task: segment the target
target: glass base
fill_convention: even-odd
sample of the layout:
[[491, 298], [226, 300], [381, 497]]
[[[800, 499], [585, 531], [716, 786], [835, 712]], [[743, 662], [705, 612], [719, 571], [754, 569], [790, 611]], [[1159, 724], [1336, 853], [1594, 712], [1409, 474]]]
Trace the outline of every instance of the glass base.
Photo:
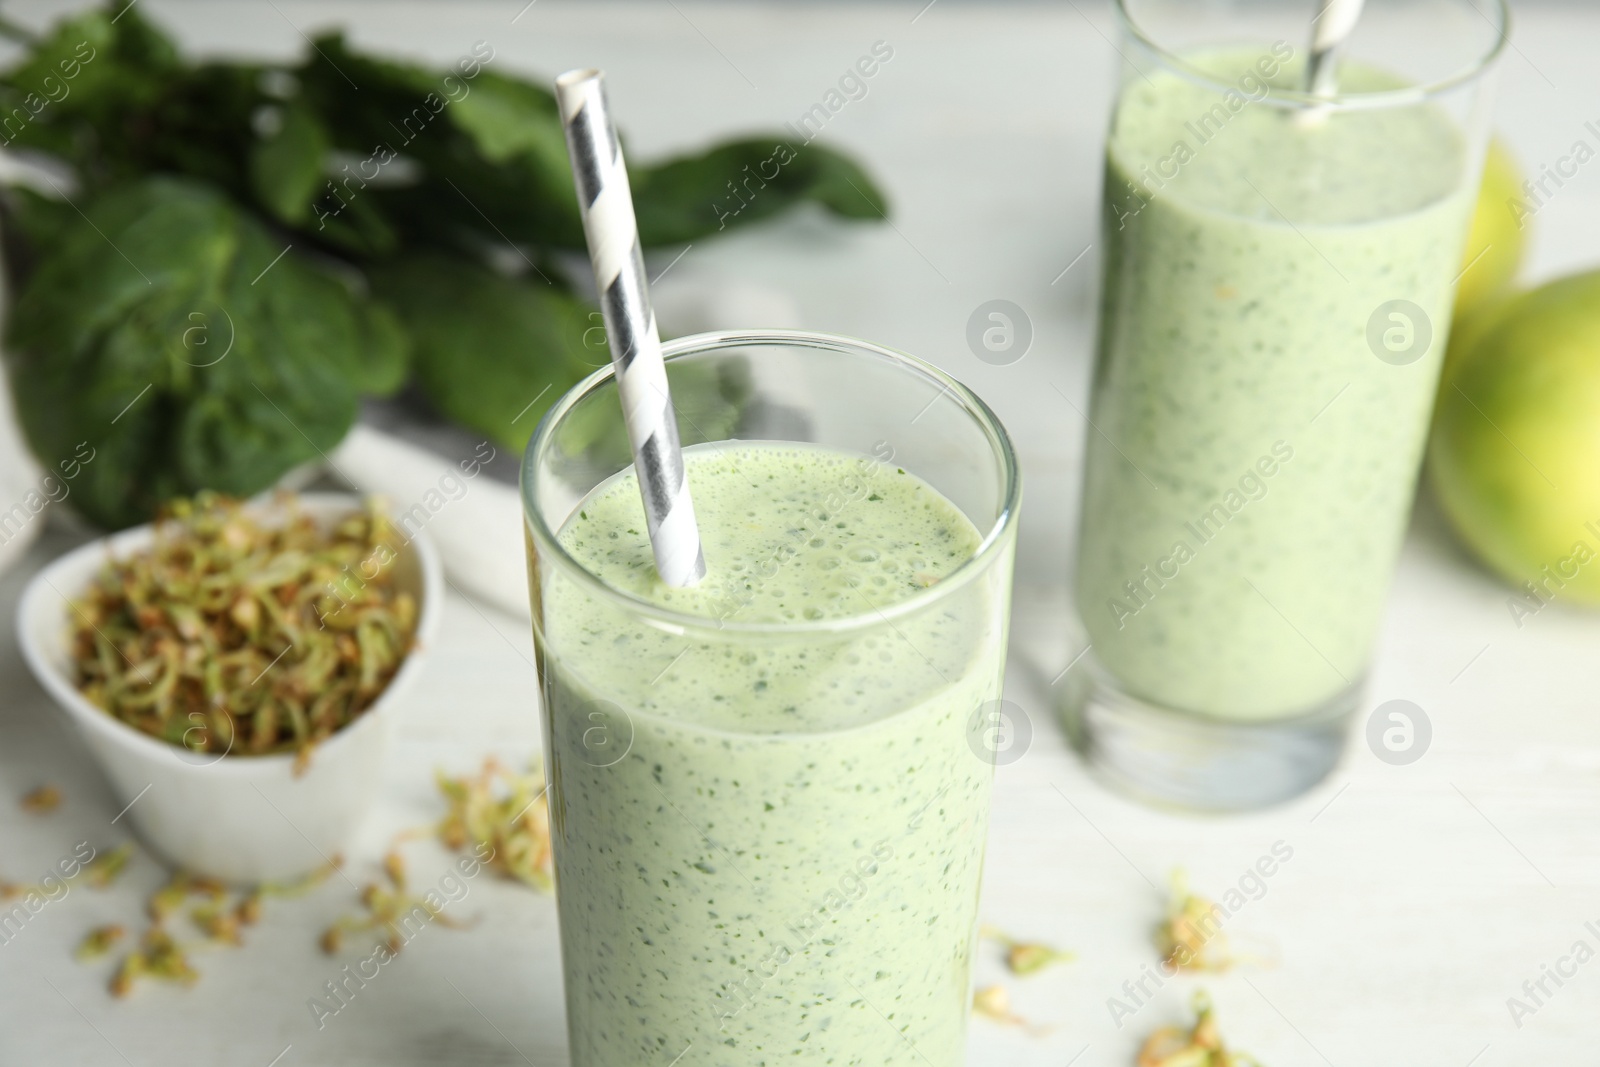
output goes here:
[[1317, 707], [1284, 720], [1230, 722], [1164, 707], [1127, 692], [1089, 650], [1066, 674], [1062, 712], [1069, 739], [1095, 775], [1116, 791], [1148, 804], [1199, 811], [1228, 812], [1258, 809], [1286, 802], [1309, 790], [1329, 774], [1341, 755], [1350, 719], [1360, 702], [1363, 683], [1358, 681]]

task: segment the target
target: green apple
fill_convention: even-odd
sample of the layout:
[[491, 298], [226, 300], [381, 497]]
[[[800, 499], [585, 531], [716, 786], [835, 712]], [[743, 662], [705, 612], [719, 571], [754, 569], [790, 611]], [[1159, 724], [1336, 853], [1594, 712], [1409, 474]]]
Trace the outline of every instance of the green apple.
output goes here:
[[1490, 142], [1462, 265], [1463, 273], [1458, 282], [1455, 307], [1457, 317], [1474, 311], [1509, 285], [1521, 265], [1525, 244], [1522, 226], [1509, 208], [1510, 201], [1521, 196], [1522, 177], [1517, 164], [1504, 144], [1497, 139]]
[[1429, 475], [1441, 504], [1463, 540], [1485, 563], [1523, 589], [1532, 581], [1541, 596], [1600, 604], [1600, 270], [1563, 279], [1509, 299], [1475, 335], [1439, 398], [1430, 451]]
[[1506, 290], [1481, 301], [1479, 305], [1470, 310], [1458, 306], [1455, 316], [1452, 322], [1439, 382], [1439, 394], [1441, 403], [1457, 369], [1462, 363], [1466, 354], [1473, 350], [1516, 302], [1519, 294], [1512, 290]]
[[1440, 378], [1441, 398], [1465, 352], [1474, 346], [1508, 304], [1512, 295], [1511, 284], [1521, 265], [1525, 249], [1524, 230], [1509, 208], [1509, 202], [1520, 195], [1521, 174], [1508, 149], [1499, 141], [1491, 139], [1462, 264], [1464, 272], [1458, 282], [1449, 339]]

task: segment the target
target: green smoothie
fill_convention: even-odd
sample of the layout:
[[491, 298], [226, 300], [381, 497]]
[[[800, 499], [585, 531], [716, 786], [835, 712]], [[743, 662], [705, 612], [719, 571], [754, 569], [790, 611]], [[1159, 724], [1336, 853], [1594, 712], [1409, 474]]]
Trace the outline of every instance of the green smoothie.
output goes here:
[[[1472, 198], [1466, 144], [1451, 118], [1430, 104], [1336, 113], [1311, 122], [1264, 99], [1271, 86], [1298, 87], [1302, 70], [1282, 43], [1274, 50], [1213, 52], [1187, 58], [1233, 91], [1165, 71], [1128, 84], [1114, 114], [1106, 171], [1105, 263], [1099, 347], [1093, 384], [1077, 574], [1077, 604], [1098, 658], [1130, 692], [1165, 706], [1225, 719], [1273, 719], [1313, 709], [1361, 681], [1408, 516], [1442, 353]], [[1400, 86], [1382, 72], [1345, 63], [1341, 86], [1354, 94]], [[1377, 320], [1383, 359], [1368, 340]]]
[[974, 711], [999, 695], [1005, 630], [985, 585], [953, 579], [947, 598], [924, 595], [974, 556], [981, 536], [964, 515], [927, 484], [888, 461], [788, 443], [732, 443], [691, 448], [685, 454], [709, 577], [693, 590], [668, 590], [656, 577], [632, 469], [595, 488], [558, 536], [569, 554], [610, 587], [704, 623], [679, 626], [566, 579], [544, 588], [540, 647], [571, 1055], [575, 1067], [818, 1064], [952, 1067], [962, 1062], [971, 954], [992, 767], [968, 742]]

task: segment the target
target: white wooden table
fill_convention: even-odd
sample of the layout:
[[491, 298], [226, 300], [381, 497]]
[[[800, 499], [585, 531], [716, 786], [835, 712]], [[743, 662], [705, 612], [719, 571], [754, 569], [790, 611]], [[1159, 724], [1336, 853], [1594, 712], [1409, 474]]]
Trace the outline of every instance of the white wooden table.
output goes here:
[[[1066, 664], [1062, 625], [1088, 365], [1100, 146], [1113, 76], [1109, 10], [1101, 3], [1002, 6], [919, 1], [843, 6], [698, 3], [493, 3], [141, 3], [192, 48], [242, 54], [299, 52], [302, 32], [343, 22], [357, 44], [448, 62], [486, 39], [500, 68], [549, 75], [575, 65], [603, 65], [636, 158], [797, 119], [879, 39], [895, 54], [822, 135], [865, 156], [894, 199], [893, 226], [841, 226], [809, 212], [690, 250], [663, 285], [756, 283], [793, 296], [803, 326], [866, 336], [937, 361], [991, 401], [1019, 441], [1028, 477], [1008, 696], [1032, 716], [1032, 750], [999, 774], [982, 910], [986, 921], [1078, 951], [1081, 961], [1013, 985], [1015, 1010], [1050, 1029], [1040, 1036], [975, 1020], [970, 1041], [973, 1065], [1122, 1067], [1148, 1029], [1184, 1015], [1193, 979], [1170, 980], [1119, 1030], [1106, 1004], [1154, 958], [1148, 941], [1172, 866], [1186, 865], [1198, 886], [1218, 896], [1279, 840], [1294, 854], [1229, 924], [1276, 954], [1279, 965], [1209, 979], [1227, 1035], [1271, 1066], [1453, 1067], [1595, 1062], [1600, 1026], [1600, 962], [1589, 962], [1516, 1027], [1506, 1001], [1581, 941], [1599, 951], [1600, 821], [1600, 616], [1553, 606], [1517, 628], [1500, 587], [1463, 558], [1426, 500], [1419, 509], [1392, 596], [1368, 705], [1403, 697], [1424, 707], [1435, 729], [1431, 751], [1411, 767], [1386, 766], [1358, 742], [1326, 786], [1280, 811], [1235, 819], [1156, 814], [1103, 791], [1064, 748], [1051, 708], [1051, 681]], [[471, 931], [428, 930], [319, 1031], [306, 1004], [338, 970], [315, 946], [316, 931], [355, 904], [344, 882], [272, 908], [246, 949], [203, 957], [204, 981], [189, 991], [151, 985], [126, 1003], [107, 997], [105, 967], [75, 964], [69, 948], [94, 923], [131, 922], [161, 874], [145, 860], [109, 893], [76, 888], [0, 948], [0, 1066], [83, 1064], [262, 1066], [566, 1063], [553, 902], [482, 877], [458, 910], [483, 916]], [[518, 621], [453, 598], [435, 660], [404, 706], [399, 747], [379, 809], [351, 854], [350, 877], [366, 881], [391, 833], [435, 816], [431, 769], [468, 770], [488, 751], [521, 762], [538, 748], [537, 706], [529, 636]], [[109, 792], [17, 655], [10, 621], [23, 580], [72, 537], [55, 531], [0, 586], [0, 875], [33, 878], [85, 838], [105, 847], [127, 836]], [[1600, 10], [1528, 6], [1504, 68], [1498, 125], [1530, 170], [1567, 153], [1600, 102]], [[1600, 223], [1600, 168], [1584, 169], [1537, 216], [1531, 275], [1540, 278], [1595, 262]], [[1027, 358], [1004, 368], [978, 362], [963, 339], [970, 311], [993, 297], [1021, 304], [1036, 330]], [[20, 814], [13, 798], [47, 780], [65, 788], [66, 805], [48, 818]], [[413, 876], [433, 882], [448, 857], [419, 847]], [[38, 25], [56, 4], [8, 3], [10, 16]], [[979, 981], [1001, 979], [999, 960], [984, 956]]]

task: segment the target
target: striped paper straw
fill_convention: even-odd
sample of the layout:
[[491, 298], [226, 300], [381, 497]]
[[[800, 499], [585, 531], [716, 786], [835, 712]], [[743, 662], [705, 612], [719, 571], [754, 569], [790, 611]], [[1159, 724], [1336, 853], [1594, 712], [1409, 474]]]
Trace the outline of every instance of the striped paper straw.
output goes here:
[[592, 69], [568, 71], [556, 80], [556, 89], [587, 242], [658, 573], [671, 587], [691, 586], [705, 576], [706, 569], [654, 315], [649, 299], [629, 182], [615, 128], [610, 117], [601, 71]]
[[1337, 60], [1339, 51], [1359, 20], [1365, 0], [1321, 0], [1317, 16], [1314, 22], [1311, 51], [1307, 68], [1307, 91], [1319, 96], [1332, 96], [1337, 90]]
[[[1339, 55], [1346, 40], [1358, 22], [1364, 6], [1364, 0], [1318, 0], [1318, 13], [1313, 22], [1313, 31], [1305, 78], [1305, 90], [1314, 96], [1330, 98], [1337, 93]], [[1328, 108], [1321, 105], [1314, 105], [1295, 116], [1301, 126], [1318, 126], [1327, 120]]]

